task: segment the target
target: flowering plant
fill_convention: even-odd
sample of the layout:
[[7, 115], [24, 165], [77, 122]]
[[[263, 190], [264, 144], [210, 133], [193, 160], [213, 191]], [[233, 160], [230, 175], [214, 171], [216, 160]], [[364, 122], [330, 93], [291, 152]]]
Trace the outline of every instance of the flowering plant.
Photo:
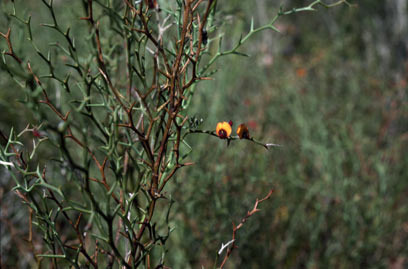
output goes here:
[[[74, 4], [83, 7], [80, 19], [75, 12], [69, 21], [73, 25], [65, 26], [64, 10], [70, 8], [71, 3], [41, 0], [49, 18], [39, 26], [54, 31], [50, 41], [36, 35], [39, 31], [30, 16], [22, 14], [18, 0], [0, 4], [11, 13], [7, 16], [14, 20], [1, 34], [7, 47], [3, 54], [1, 66], [26, 94], [24, 105], [32, 110], [33, 120], [27, 122], [27, 127], [17, 133], [13, 127], [9, 132], [1, 131], [0, 164], [7, 168], [15, 183], [14, 191], [28, 207], [30, 236], [28, 240], [37, 263], [55, 267], [59, 264], [74, 267], [120, 266], [124, 268], [151, 267], [163, 268], [166, 263], [166, 242], [172, 230], [168, 220], [173, 199], [166, 189], [179, 169], [194, 164], [186, 159], [189, 151], [182, 145], [188, 145], [184, 138], [187, 134], [208, 133], [227, 140], [245, 139], [269, 148], [275, 144], [265, 144], [251, 138], [245, 125], [238, 126], [237, 137], [232, 137], [231, 123], [223, 122], [217, 123], [216, 132], [199, 130], [188, 124], [191, 118], [187, 110], [199, 82], [210, 79], [215, 71], [214, 66], [218, 59], [227, 55], [240, 54], [239, 49], [255, 33], [268, 29], [275, 31], [274, 23], [279, 17], [297, 12], [314, 10], [317, 5], [328, 6], [318, 0], [305, 7], [286, 11], [280, 9], [270, 23], [256, 28], [252, 22], [249, 32], [242, 37], [232, 49], [226, 50], [221, 46], [222, 34], [218, 29], [217, 0], [192, 0], [164, 2], [156, 1], [113, 1], [87, 0]], [[33, 233], [43, 234], [41, 247], [35, 247]], [[11, 38], [14, 34], [30, 41], [17, 43]], [[164, 220], [158, 216], [161, 211], [167, 216]], [[219, 266], [224, 267], [228, 255]], [[40, 152], [45, 144], [48, 151]], [[248, 217], [257, 211], [256, 207]]]

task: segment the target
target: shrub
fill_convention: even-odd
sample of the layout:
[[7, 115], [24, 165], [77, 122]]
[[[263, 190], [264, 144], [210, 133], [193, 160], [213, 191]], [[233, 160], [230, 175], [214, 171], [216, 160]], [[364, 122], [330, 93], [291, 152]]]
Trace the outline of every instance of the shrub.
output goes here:
[[[330, 7], [318, 0], [305, 7], [286, 11], [281, 8], [268, 24], [256, 28], [252, 22], [250, 28], [231, 49], [224, 50], [222, 43], [223, 19], [215, 0], [204, 1], [180, 0], [164, 3], [153, 1], [111, 1], [91, 0], [66, 3], [42, 0], [43, 6], [33, 9], [33, 16], [24, 15], [23, 3], [2, 3], [4, 10], [11, 9], [7, 19], [9, 26], [1, 35], [5, 42], [1, 66], [24, 92], [23, 106], [31, 111], [30, 120], [19, 120], [27, 123], [27, 127], [17, 132], [13, 127], [8, 133], [1, 131], [2, 142], [0, 156], [1, 164], [7, 168], [15, 184], [13, 190], [29, 208], [29, 243], [38, 265], [79, 267], [84, 266], [164, 267], [169, 250], [165, 245], [174, 228], [169, 223], [173, 201], [171, 192], [165, 191], [180, 168], [193, 165], [187, 158], [192, 149], [186, 141], [186, 136], [205, 134], [218, 137], [228, 145], [239, 139], [268, 148], [278, 145], [256, 141], [245, 125], [240, 125], [238, 135], [231, 135], [232, 123], [220, 122], [216, 131], [199, 129], [201, 120], [189, 114], [189, 107], [198, 83], [210, 79], [216, 70], [215, 63], [225, 55], [246, 55], [238, 51], [255, 33], [268, 29], [277, 31], [273, 24], [282, 16], [303, 11], [310, 11], [320, 5]], [[224, 266], [235, 245], [235, 234], [249, 217], [258, 211], [257, 205], [271, 196], [272, 190], [262, 199], [257, 200], [254, 207], [233, 230], [232, 240], [223, 245], [216, 256], [224, 256], [215, 265]], [[43, 244], [34, 244], [33, 234], [42, 234]], [[39, 14], [47, 15], [39, 25]]]

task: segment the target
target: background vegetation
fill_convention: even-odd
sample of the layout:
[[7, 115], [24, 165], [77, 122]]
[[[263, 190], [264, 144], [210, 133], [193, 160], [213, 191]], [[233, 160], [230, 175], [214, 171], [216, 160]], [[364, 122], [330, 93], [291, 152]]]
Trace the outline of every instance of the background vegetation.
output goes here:
[[[264, 141], [281, 144], [285, 147], [268, 151], [254, 144], [237, 141], [227, 147], [226, 143], [212, 136], [202, 135], [187, 138], [194, 151], [189, 157], [196, 165], [182, 169], [168, 190], [175, 202], [172, 209], [172, 225], [175, 229], [169, 239], [167, 260], [175, 268], [211, 268], [220, 245], [231, 238], [232, 222], [237, 223], [253, 205], [255, 199], [272, 187], [275, 191], [271, 199], [261, 205], [261, 212], [249, 219], [237, 236], [237, 247], [228, 263], [230, 268], [401, 268], [408, 266], [408, 169], [408, 112], [407, 107], [408, 42], [407, 1], [377, 1], [363, 0], [353, 7], [343, 6], [328, 10], [298, 14], [280, 19], [276, 26], [282, 33], [262, 32], [240, 50], [251, 57], [226, 57], [217, 64], [218, 73], [213, 81], [207, 81], [199, 85], [189, 113], [203, 119], [202, 128], [212, 131], [218, 121], [247, 122], [252, 135]], [[14, 185], [7, 172], [1, 168], [0, 186], [1, 208], [1, 265], [25, 267], [34, 262], [25, 240], [28, 236], [28, 211], [11, 189]], [[229, 0], [218, 3], [226, 28], [223, 43], [224, 48], [231, 48], [243, 33], [249, 30], [252, 16], [256, 25], [266, 24], [277, 11], [280, 3], [276, 1], [239, 1]], [[24, 97], [2, 68], [0, 72], [0, 128], [7, 133], [12, 126], [21, 131], [33, 116], [17, 100]], [[285, 1], [284, 7], [305, 6], [311, 1]], [[7, 22], [5, 17], [0, 17], [1, 32], [5, 32]], [[36, 5], [38, 1], [27, 1], [27, 5]], [[43, 31], [44, 39], [52, 32]], [[37, 19], [41, 17], [42, 9], [38, 9]], [[2, 40], [0, 47], [6, 49], [6, 44]]]

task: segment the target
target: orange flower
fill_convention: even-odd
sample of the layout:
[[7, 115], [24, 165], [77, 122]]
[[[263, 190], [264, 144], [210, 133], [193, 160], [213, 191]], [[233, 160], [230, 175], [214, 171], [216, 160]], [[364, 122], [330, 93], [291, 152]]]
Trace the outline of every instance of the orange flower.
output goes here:
[[216, 130], [216, 134], [222, 139], [228, 138], [230, 135], [232, 131], [231, 125], [227, 122], [219, 122], [217, 125]]
[[299, 78], [304, 78], [307, 74], [307, 70], [304, 68], [298, 68], [296, 71], [296, 76]]
[[249, 133], [249, 131], [246, 125], [244, 124], [240, 124], [237, 129], [237, 133], [240, 139], [248, 139], [250, 138]]

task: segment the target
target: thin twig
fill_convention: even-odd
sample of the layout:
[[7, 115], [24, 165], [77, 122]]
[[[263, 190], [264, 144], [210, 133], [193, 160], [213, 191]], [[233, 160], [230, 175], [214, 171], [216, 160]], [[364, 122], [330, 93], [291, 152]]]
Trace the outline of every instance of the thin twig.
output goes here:
[[232, 240], [230, 241], [225, 245], [221, 244], [223, 245], [218, 253], [219, 256], [222, 252], [223, 248], [227, 247], [225, 246], [231, 244], [231, 248], [228, 248], [227, 252], [220, 266], [221, 269], [224, 267], [234, 248], [236, 248], [236, 243], [235, 245], [236, 239], [236, 234], [239, 229], [243, 227], [244, 224], [248, 219], [250, 217], [257, 212], [261, 210], [259, 208], [258, 210], [258, 205], [263, 202], [269, 199], [274, 191], [274, 190], [271, 189], [267, 195], [263, 198], [259, 200], [260, 199], [256, 199], [256, 201], [252, 210], [247, 212], [246, 216], [240, 220], [240, 222], [236, 227], [233, 222], [233, 225]]
[[[231, 136], [222, 140], [226, 140], [228, 144], [232, 141], [241, 140], [246, 140], [261, 146], [268, 150], [273, 147], [283, 147], [283, 145], [272, 143], [266, 143], [259, 141], [252, 137], [246, 138], [241, 138], [238, 136]], [[215, 131], [202, 130], [196, 129], [189, 129], [188, 132], [186, 132], [183, 138], [187, 136], [189, 134], [195, 133], [211, 135], [212, 136], [219, 138]]]

